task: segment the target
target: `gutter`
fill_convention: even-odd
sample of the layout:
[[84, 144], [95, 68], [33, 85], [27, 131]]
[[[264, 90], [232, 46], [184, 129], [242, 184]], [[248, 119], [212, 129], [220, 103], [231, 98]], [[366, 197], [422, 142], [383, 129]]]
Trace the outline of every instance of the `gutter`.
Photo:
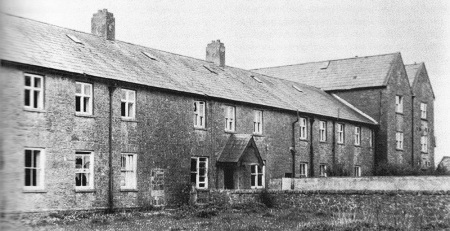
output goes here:
[[295, 125], [299, 120], [299, 112], [297, 109], [297, 116], [296, 120], [292, 123], [292, 127], [291, 144], [290, 151], [292, 155], [292, 170], [291, 179], [292, 177], [291, 184], [291, 189], [294, 189], [294, 180], [293, 180], [295, 177], [295, 156], [296, 152], [295, 147]]
[[411, 98], [412, 100], [412, 106], [411, 110], [412, 112], [411, 121], [412, 119], [411, 126], [411, 165], [414, 169], [415, 164], [414, 159], [414, 148], [415, 150], [414, 141], [414, 135], [415, 137], [414, 130], [414, 105], [415, 97], [413, 94]]
[[314, 118], [310, 118], [309, 120], [310, 122], [310, 167], [310, 177], [314, 177], [314, 158], [313, 141], [313, 128]]

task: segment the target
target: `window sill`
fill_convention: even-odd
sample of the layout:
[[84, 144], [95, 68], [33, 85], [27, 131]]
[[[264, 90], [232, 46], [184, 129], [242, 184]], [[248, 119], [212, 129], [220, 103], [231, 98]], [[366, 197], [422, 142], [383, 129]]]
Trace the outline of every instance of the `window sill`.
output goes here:
[[320, 143], [325, 144], [328, 142], [326, 141], [319, 141]]
[[404, 113], [402, 112], [396, 112], [396, 114], [400, 115], [404, 115]]
[[207, 131], [207, 129], [203, 127], [194, 127], [194, 130], [200, 130]]
[[401, 149], [396, 148], [396, 151], [403, 151], [405, 150]]
[[339, 142], [336, 144], [341, 145], [346, 145], [343, 143], [339, 143]]
[[236, 131], [232, 131], [226, 130], [223, 132], [231, 134], [236, 134]]
[[78, 193], [94, 193], [97, 191], [94, 189], [75, 189], [75, 192]]
[[259, 137], [263, 137], [263, 134], [261, 133], [253, 133], [253, 136]]
[[121, 192], [138, 192], [138, 189], [125, 188], [121, 188], [120, 191]]
[[91, 114], [88, 114], [77, 112], [76, 111], [75, 116], [82, 117], [91, 118], [95, 118], [97, 117]]
[[23, 110], [26, 111], [31, 112], [42, 113], [46, 113], [46, 110], [42, 109], [28, 108], [24, 107]]
[[305, 138], [299, 138], [300, 141], [308, 142], [309, 140]]
[[128, 122], [133, 122], [137, 123], [137, 120], [135, 118], [131, 118], [121, 117], [121, 121]]
[[47, 190], [43, 189], [36, 189], [28, 188], [24, 188], [23, 191], [23, 193], [47, 193]]
[[361, 147], [361, 145], [360, 144], [356, 145], [358, 144], [353, 145], [356, 147]]
[[196, 188], [197, 191], [209, 192], [209, 189], [207, 188]]

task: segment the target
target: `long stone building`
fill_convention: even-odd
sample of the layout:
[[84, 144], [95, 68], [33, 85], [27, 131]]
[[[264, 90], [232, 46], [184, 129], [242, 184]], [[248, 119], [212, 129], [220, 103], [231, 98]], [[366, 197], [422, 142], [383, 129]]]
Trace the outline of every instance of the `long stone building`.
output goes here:
[[1, 114], [0, 128], [0, 209], [4, 212], [80, 209], [114, 209], [178, 203], [180, 192], [190, 184], [200, 190], [221, 189], [259, 189], [267, 187], [271, 179], [285, 177], [325, 177], [335, 174], [337, 167], [348, 175], [357, 177], [372, 175], [381, 142], [375, 137], [380, 127], [378, 117], [359, 108], [352, 100], [337, 92], [329, 92], [303, 83], [274, 77], [225, 65], [225, 45], [218, 40], [207, 45], [205, 61], [115, 40], [115, 18], [106, 10], [99, 10], [92, 18], [91, 33], [85, 33], [7, 14], [1, 14], [0, 39], [0, 99]]

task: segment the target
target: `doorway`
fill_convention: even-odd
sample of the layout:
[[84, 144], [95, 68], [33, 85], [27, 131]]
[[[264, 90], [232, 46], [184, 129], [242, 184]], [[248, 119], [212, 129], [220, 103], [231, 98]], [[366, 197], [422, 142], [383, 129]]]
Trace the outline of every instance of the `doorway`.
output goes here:
[[234, 189], [234, 180], [233, 178], [234, 172], [232, 168], [224, 168], [224, 188], [227, 189]]

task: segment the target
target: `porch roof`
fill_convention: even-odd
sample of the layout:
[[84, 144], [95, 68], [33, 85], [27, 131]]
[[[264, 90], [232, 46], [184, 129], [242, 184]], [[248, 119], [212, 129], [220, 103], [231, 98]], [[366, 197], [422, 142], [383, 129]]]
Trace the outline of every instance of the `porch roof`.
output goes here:
[[224, 148], [220, 154], [218, 161], [218, 163], [239, 163], [243, 159], [244, 155], [249, 147], [253, 148], [257, 159], [258, 159], [258, 163], [262, 164], [262, 159], [256, 144], [254, 140], [252, 135], [248, 134], [232, 134], [229, 138]]

